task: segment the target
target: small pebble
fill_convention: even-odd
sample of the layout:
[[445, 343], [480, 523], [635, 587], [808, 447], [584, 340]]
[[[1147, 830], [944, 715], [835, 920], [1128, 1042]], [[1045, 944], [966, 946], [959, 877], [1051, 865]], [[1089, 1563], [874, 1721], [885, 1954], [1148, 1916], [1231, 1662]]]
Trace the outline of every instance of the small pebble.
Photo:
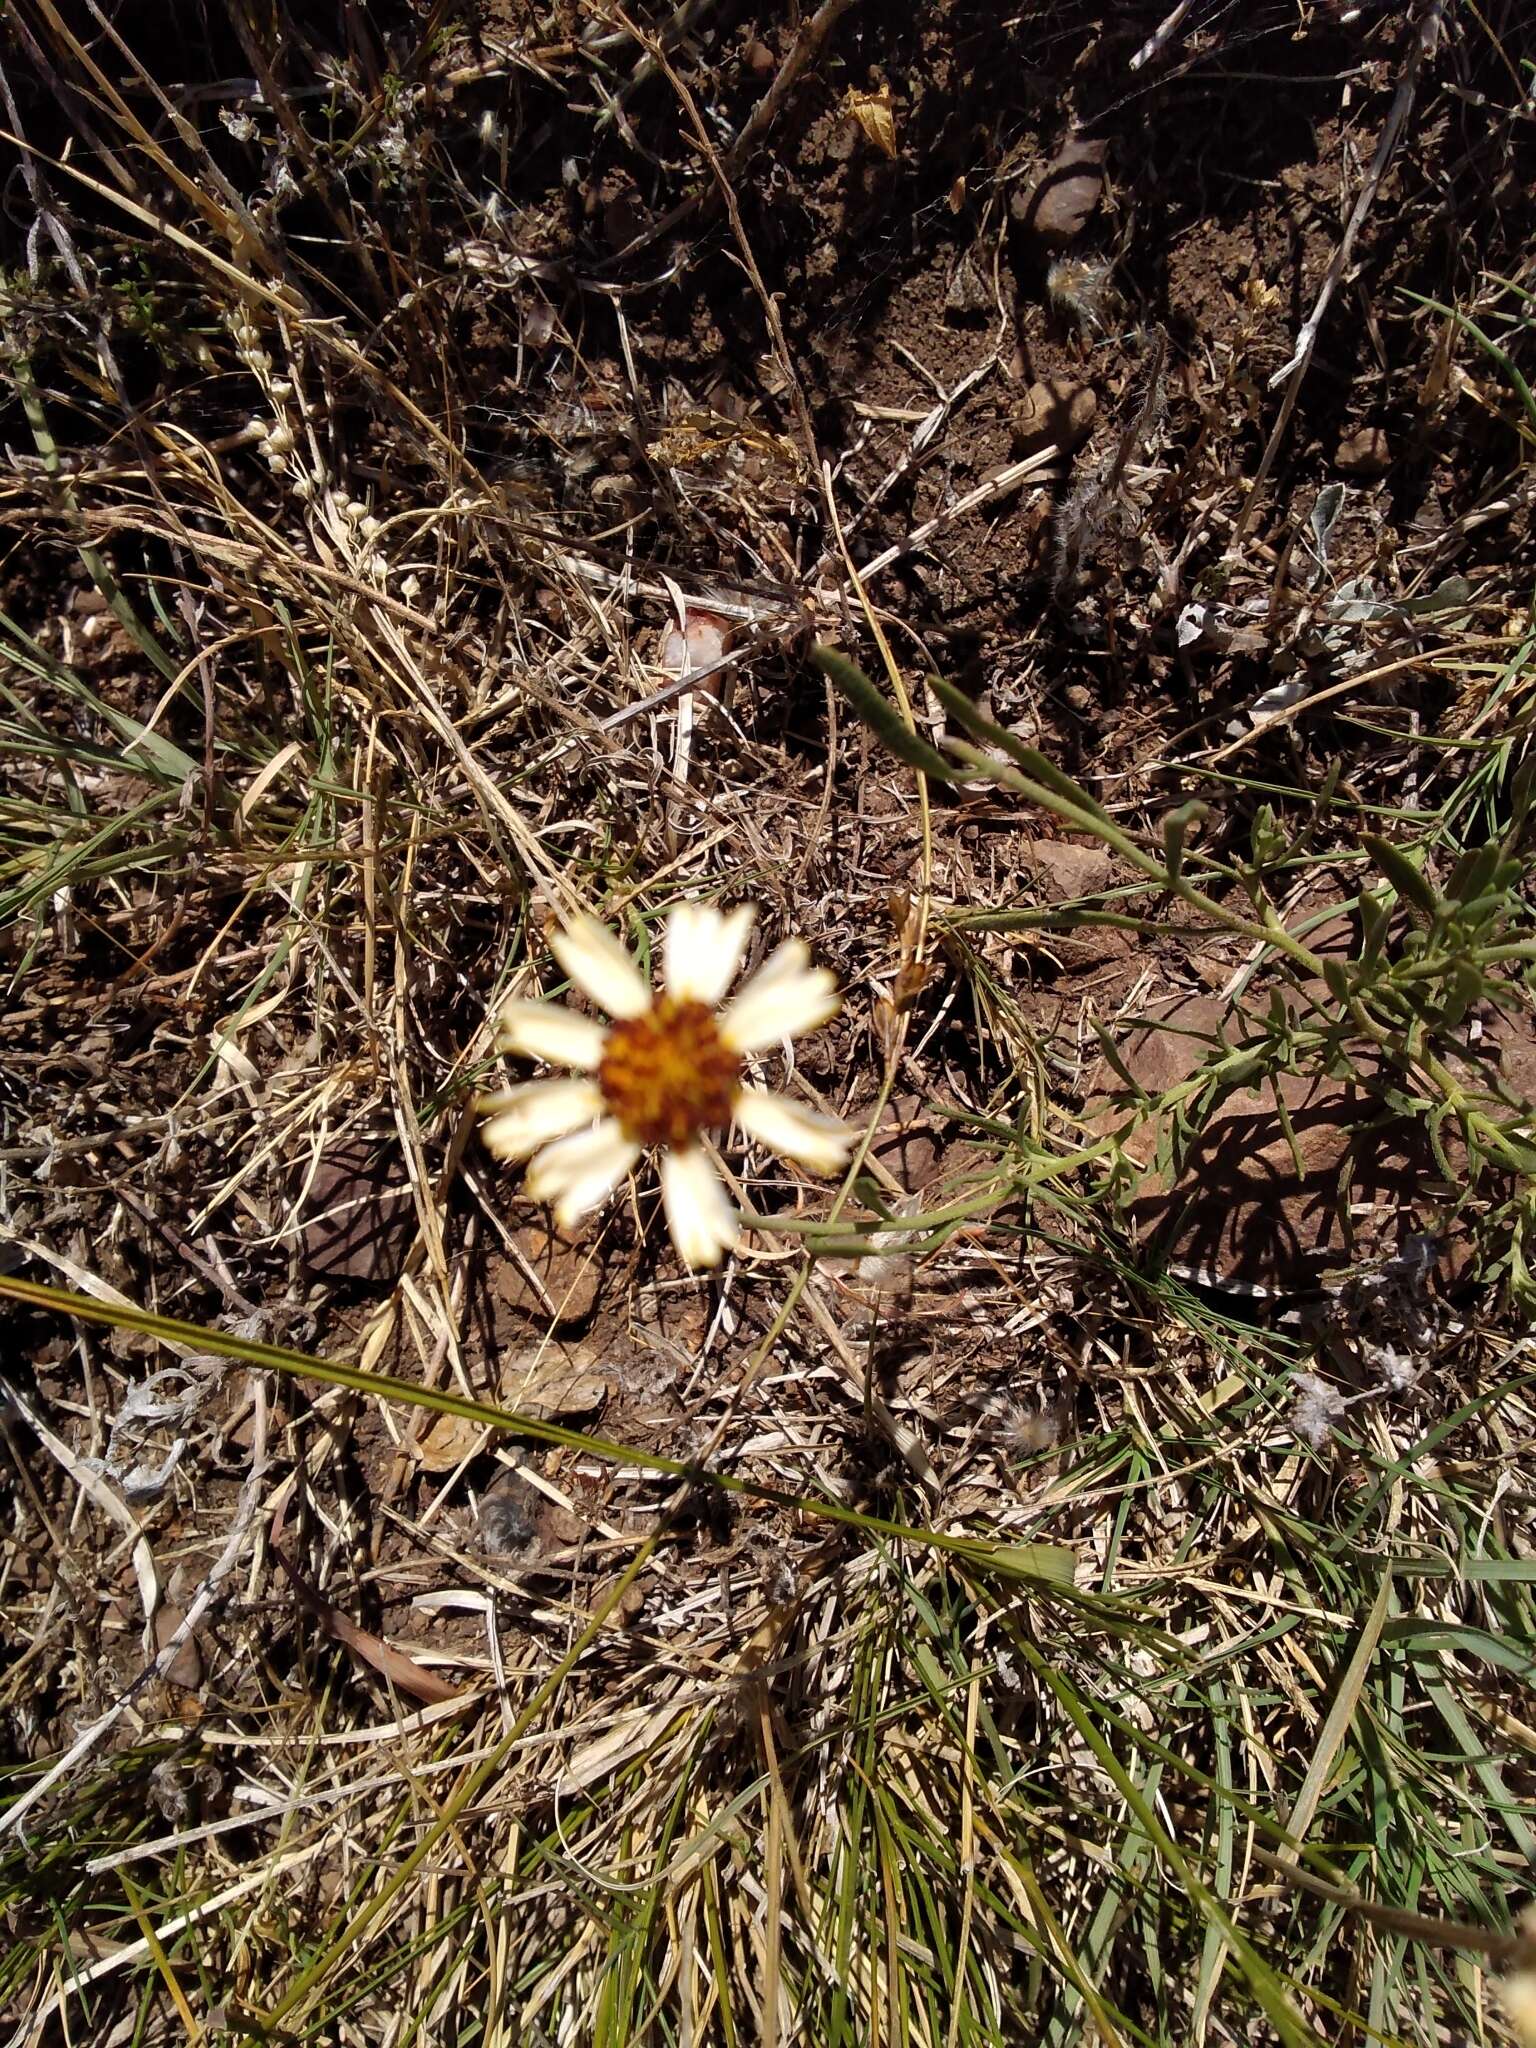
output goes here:
[[643, 234], [648, 224], [648, 216], [636, 193], [625, 190], [607, 200], [602, 209], [603, 232], [610, 248], [616, 252], [622, 251]]
[[1041, 245], [1052, 250], [1063, 248], [1079, 235], [1099, 205], [1104, 187], [1107, 144], [1104, 140], [1073, 137], [1066, 142], [1031, 191], [1016, 193], [1011, 204], [1015, 215]]
[[1369, 478], [1382, 476], [1390, 467], [1392, 459], [1390, 446], [1384, 430], [1376, 426], [1365, 426], [1346, 434], [1339, 442], [1334, 459], [1334, 466], [1342, 475]]
[[1021, 455], [1051, 445], [1070, 452], [1084, 439], [1091, 428], [1098, 407], [1094, 391], [1065, 377], [1055, 377], [1033, 383], [1019, 400], [1013, 415], [1013, 439], [1016, 452]]
[[[196, 1691], [203, 1678], [203, 1662], [195, 1636], [189, 1634], [176, 1650], [162, 1675], [167, 1684], [184, 1691]], [[184, 1620], [183, 1609], [169, 1604], [163, 1604], [155, 1611], [153, 1629], [157, 1650], [164, 1648]]]

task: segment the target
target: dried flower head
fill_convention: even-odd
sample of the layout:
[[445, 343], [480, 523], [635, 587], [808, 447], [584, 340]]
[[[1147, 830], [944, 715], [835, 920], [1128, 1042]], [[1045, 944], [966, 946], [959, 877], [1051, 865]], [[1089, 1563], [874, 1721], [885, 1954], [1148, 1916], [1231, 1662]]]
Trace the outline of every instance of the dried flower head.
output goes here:
[[499, 1158], [531, 1160], [525, 1183], [534, 1199], [550, 1201], [562, 1229], [602, 1203], [647, 1148], [656, 1150], [667, 1224], [680, 1256], [690, 1267], [711, 1267], [739, 1241], [740, 1225], [701, 1137], [733, 1125], [812, 1172], [832, 1173], [844, 1166], [853, 1136], [843, 1124], [743, 1080], [745, 1058], [816, 1027], [835, 1015], [840, 1000], [831, 972], [811, 966], [807, 945], [797, 938], [783, 942], [724, 1009], [719, 1006], [740, 965], [755, 915], [750, 905], [724, 915], [713, 907], [683, 904], [668, 916], [663, 945], [664, 993], [654, 994], [633, 958], [604, 926], [580, 916], [551, 938], [551, 950], [574, 984], [614, 1021], [605, 1025], [547, 1000], [509, 1001], [498, 1020], [499, 1048], [575, 1069], [573, 1078], [537, 1080], [485, 1100], [484, 1141]]
[[1113, 266], [1101, 258], [1078, 255], [1065, 255], [1052, 262], [1046, 274], [1046, 292], [1051, 305], [1058, 315], [1089, 333], [1103, 332], [1118, 304], [1112, 282]]
[[1347, 1417], [1351, 1401], [1320, 1375], [1298, 1370], [1292, 1373], [1292, 1383], [1296, 1391], [1291, 1420], [1293, 1429], [1315, 1449], [1320, 1449], [1330, 1442], [1335, 1430]]
[[875, 90], [864, 92], [849, 90], [844, 102], [845, 110], [852, 116], [867, 142], [881, 154], [894, 161], [899, 153], [896, 131], [893, 94], [888, 83], [881, 83]]

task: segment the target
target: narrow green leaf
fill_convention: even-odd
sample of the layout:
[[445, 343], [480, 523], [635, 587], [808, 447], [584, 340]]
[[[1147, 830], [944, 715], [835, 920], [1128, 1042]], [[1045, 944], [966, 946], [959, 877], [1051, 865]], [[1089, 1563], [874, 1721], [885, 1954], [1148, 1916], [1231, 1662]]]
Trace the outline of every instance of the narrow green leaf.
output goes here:
[[1453, 1688], [1440, 1675], [1439, 1667], [1418, 1659], [1426, 1691], [1488, 1797], [1491, 1812], [1497, 1814], [1528, 1866], [1536, 1867], [1536, 1837], [1526, 1820], [1524, 1803], [1513, 1796], [1497, 1765], [1470, 1723]]
[[949, 784], [964, 779], [964, 773], [911, 730], [879, 689], [851, 660], [832, 648], [819, 644], [812, 648], [809, 659], [845, 696], [857, 715], [891, 753], [911, 767], [932, 778]]
[[1461, 310], [1445, 303], [1404, 288], [1404, 296], [1448, 317], [1475, 341], [1492, 362], [1508, 379], [1519, 397], [1532, 429], [1536, 429], [1536, 396], [1512, 358]]
[[1351, 994], [1350, 979], [1346, 963], [1333, 955], [1324, 955], [1323, 960], [1324, 978], [1330, 992], [1340, 1004], [1349, 1002]]
[[1078, 1605], [1089, 1605], [1088, 1596], [1076, 1594], [1073, 1553], [1050, 1546], [998, 1546], [973, 1538], [896, 1522], [819, 1496], [797, 1494], [538, 1419], [511, 1410], [339, 1361], [185, 1322], [118, 1301], [0, 1273], [0, 1296], [92, 1323], [136, 1331], [169, 1344], [340, 1387], [374, 1398], [460, 1417], [471, 1422], [592, 1453], [609, 1460], [711, 1485], [733, 1494], [788, 1507], [874, 1535], [912, 1543], [950, 1555], [972, 1570], [1033, 1579], [1073, 1591]]
[[1363, 1618], [1356, 1644], [1338, 1679], [1334, 1695], [1322, 1727], [1313, 1740], [1312, 1756], [1303, 1782], [1285, 1822], [1289, 1830], [1299, 1843], [1308, 1833], [1360, 1705], [1361, 1693], [1391, 1608], [1392, 1580], [1390, 1572], [1384, 1573], [1369, 1611]]
[[[180, 786], [197, 767], [195, 760], [169, 738], [146, 728], [142, 722], [106, 702], [71, 668], [53, 658], [5, 613], [0, 612], [0, 636], [11, 644], [0, 646], [0, 656], [24, 672], [46, 681], [82, 705], [109, 727], [124, 746], [124, 753], [138, 756], [130, 765], [151, 771], [170, 784]], [[3, 694], [20, 711], [22, 703], [8, 687]], [[25, 714], [32, 721], [33, 715], [28, 707]]]
[[928, 686], [946, 709], [980, 742], [999, 749], [1034, 781], [1093, 818], [1108, 822], [1107, 815], [1094, 798], [1079, 784], [1037, 750], [984, 716], [972, 701], [957, 686], [937, 676], [928, 677]]
[[1390, 883], [1400, 899], [1419, 911], [1427, 919], [1433, 919], [1440, 907], [1437, 897], [1418, 867], [1397, 846], [1376, 834], [1361, 833], [1361, 844]]
[[1076, 1554], [1067, 1547], [1049, 1544], [1026, 1543], [1022, 1544], [976, 1544], [966, 1559], [978, 1570], [1004, 1579], [1037, 1582], [1041, 1580], [1069, 1587], [1075, 1584]]
[[[1536, 1674], [1536, 1659], [1526, 1650], [1470, 1625], [1440, 1622], [1411, 1615], [1389, 1623], [1383, 1631], [1383, 1644], [1408, 1651], [1469, 1657], [1527, 1680]], [[1486, 1560], [1487, 1564], [1506, 1563], [1517, 1565], [1531, 1561], [1509, 1560]], [[1470, 1578], [1486, 1576], [1467, 1568], [1459, 1576]], [[1509, 1577], [1515, 1583], [1521, 1582], [1514, 1572]]]
[[966, 912], [949, 916], [944, 921], [944, 929], [951, 931], [993, 933], [1062, 929], [1073, 931], [1089, 926], [1147, 933], [1155, 928], [1151, 919], [1105, 910], [1081, 908], [1074, 902], [1018, 910], [990, 912]]
[[1522, 760], [1511, 778], [1509, 798], [1510, 808], [1510, 825], [1503, 844], [1506, 850], [1511, 850], [1519, 843], [1536, 791], [1536, 753]]

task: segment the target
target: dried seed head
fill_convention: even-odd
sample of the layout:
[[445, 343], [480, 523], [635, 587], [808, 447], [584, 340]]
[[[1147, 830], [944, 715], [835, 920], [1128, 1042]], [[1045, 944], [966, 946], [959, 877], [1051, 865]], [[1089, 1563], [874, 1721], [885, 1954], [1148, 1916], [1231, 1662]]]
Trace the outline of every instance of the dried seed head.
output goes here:
[[477, 1519], [477, 1533], [482, 1546], [492, 1555], [515, 1556], [528, 1550], [537, 1541], [537, 1512], [539, 1497], [533, 1487], [515, 1471], [503, 1471], [480, 1498]]
[[1010, 1399], [1002, 1402], [994, 1410], [991, 1418], [997, 1450], [1006, 1464], [1020, 1463], [1059, 1444], [1064, 1433], [1064, 1415], [1057, 1405], [1031, 1406]]
[[1102, 332], [1117, 303], [1112, 281], [1113, 266], [1101, 258], [1074, 255], [1060, 257], [1051, 264], [1046, 274], [1046, 290], [1050, 304], [1060, 317], [1073, 323], [1086, 332]]

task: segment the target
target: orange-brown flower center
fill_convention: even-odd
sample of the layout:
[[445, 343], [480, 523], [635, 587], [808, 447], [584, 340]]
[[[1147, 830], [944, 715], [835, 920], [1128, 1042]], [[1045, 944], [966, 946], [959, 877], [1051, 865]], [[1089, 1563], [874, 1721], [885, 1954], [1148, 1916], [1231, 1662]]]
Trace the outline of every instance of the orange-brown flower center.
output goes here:
[[635, 1143], [679, 1149], [691, 1143], [701, 1131], [730, 1123], [740, 1068], [739, 1057], [722, 1041], [713, 1011], [703, 1003], [663, 996], [643, 1015], [616, 1023], [609, 1033], [598, 1076], [604, 1098], [628, 1137]]

